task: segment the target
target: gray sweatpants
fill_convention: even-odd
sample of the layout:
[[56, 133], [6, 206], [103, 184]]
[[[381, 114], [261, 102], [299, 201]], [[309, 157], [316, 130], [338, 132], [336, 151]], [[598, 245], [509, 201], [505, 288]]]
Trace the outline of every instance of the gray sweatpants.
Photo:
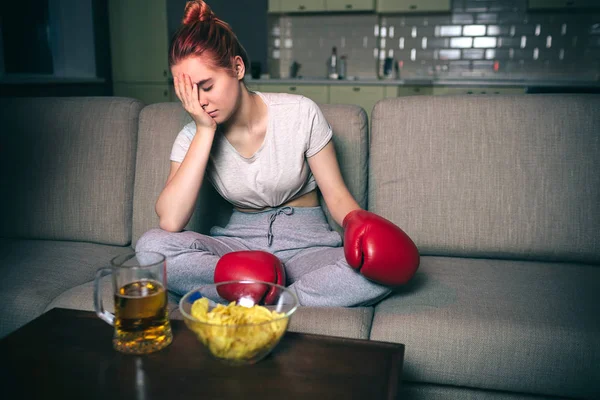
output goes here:
[[284, 265], [287, 277], [287, 284], [297, 295], [302, 306], [349, 306], [370, 305], [389, 295], [391, 291], [386, 287], [369, 281], [346, 263], [340, 235], [329, 226], [321, 207], [283, 207], [256, 213], [245, 213], [234, 210], [228, 224], [224, 227], [212, 227], [209, 236], [190, 231], [174, 233], [155, 228], [144, 234], [136, 244], [136, 251], [157, 251], [167, 256], [167, 274], [168, 290], [179, 296], [201, 285], [212, 283], [216, 264], [220, 257], [229, 252], [245, 250], [262, 250], [273, 254], [279, 258]]

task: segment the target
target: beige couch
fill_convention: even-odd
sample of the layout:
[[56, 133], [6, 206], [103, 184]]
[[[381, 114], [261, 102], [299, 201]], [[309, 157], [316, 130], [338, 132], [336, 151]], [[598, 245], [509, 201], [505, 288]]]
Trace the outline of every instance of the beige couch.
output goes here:
[[[415, 240], [422, 254], [422, 265], [412, 282], [373, 308], [301, 308], [293, 318], [290, 330], [404, 343], [406, 347], [403, 394], [408, 399], [481, 399], [600, 398], [600, 235], [600, 95], [522, 95], [518, 96], [482, 96], [414, 97], [382, 100], [373, 111], [370, 131], [364, 110], [354, 106], [322, 105], [323, 111], [334, 130], [336, 147], [346, 183], [361, 205], [397, 223]], [[158, 224], [153, 205], [168, 173], [168, 155], [176, 133], [190, 119], [176, 102], [146, 106], [125, 98], [60, 98], [0, 99], [2, 206], [2, 225], [0, 233], [0, 338], [54, 306], [92, 310], [92, 281], [96, 269], [105, 265], [113, 256], [127, 251], [145, 231]], [[209, 186], [203, 192], [189, 229], [206, 232], [212, 225], [225, 222], [230, 208]]]

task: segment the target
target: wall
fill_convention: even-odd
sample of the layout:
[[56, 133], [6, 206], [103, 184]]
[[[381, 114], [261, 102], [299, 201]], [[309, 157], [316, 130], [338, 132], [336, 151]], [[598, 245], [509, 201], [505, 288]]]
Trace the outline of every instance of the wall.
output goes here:
[[49, 40], [52, 50], [54, 66], [54, 75], [63, 77], [96, 77], [96, 57], [94, 44], [94, 30], [92, 1], [75, 0], [65, 1], [49, 0], [49, 14], [50, 36]]
[[[18, 2], [2, 2], [0, 28], [2, 35], [0, 42], [0, 96], [88, 96], [111, 95], [111, 65], [107, 8], [107, 0], [39, 0], [28, 3]], [[41, 12], [45, 16], [34, 21], [32, 16], [39, 16]]]
[[381, 60], [389, 56], [395, 60], [401, 78], [462, 79], [482, 78], [489, 79], [562, 80], [600, 80], [600, 11], [566, 10], [527, 12], [527, 0], [453, 0], [451, 14], [378, 15], [373, 13], [335, 14], [271, 15], [269, 21], [268, 53], [271, 76], [289, 78], [290, 65], [295, 61], [301, 64], [300, 75], [307, 77], [325, 77], [325, 68], [332, 46], [337, 46], [338, 55], [348, 55], [348, 75], [364, 78], [377, 78], [382, 72]]
[[[260, 63], [264, 72], [266, 70], [267, 62], [267, 18], [268, 0], [207, 0], [207, 2], [217, 17], [228, 23], [236, 34], [238, 39], [249, 55], [251, 61]], [[169, 37], [171, 37], [179, 26], [182, 18], [186, 0], [168, 0], [167, 5]]]

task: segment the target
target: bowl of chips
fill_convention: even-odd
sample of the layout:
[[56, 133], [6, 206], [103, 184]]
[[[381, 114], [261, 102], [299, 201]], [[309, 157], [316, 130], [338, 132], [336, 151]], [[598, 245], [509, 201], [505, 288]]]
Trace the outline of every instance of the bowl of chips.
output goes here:
[[231, 365], [255, 364], [269, 354], [277, 345], [287, 330], [290, 319], [298, 306], [298, 299], [292, 291], [278, 284], [252, 280], [240, 280], [204, 285], [189, 292], [182, 297], [179, 303], [179, 308], [186, 325], [196, 336], [213, 357]]

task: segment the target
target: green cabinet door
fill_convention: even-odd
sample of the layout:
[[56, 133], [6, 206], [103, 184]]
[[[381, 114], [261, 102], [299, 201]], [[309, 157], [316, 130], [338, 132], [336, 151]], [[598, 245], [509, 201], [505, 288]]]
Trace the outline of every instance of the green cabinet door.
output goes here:
[[429, 86], [400, 86], [398, 89], [398, 96], [404, 96], [425, 95], [432, 95], [433, 93], [433, 87]]
[[376, 0], [377, 2], [376, 11], [381, 13], [408, 12], [438, 12], [445, 11], [449, 12], [451, 9], [451, 0]]
[[363, 107], [370, 119], [371, 112], [374, 106], [377, 102], [386, 96], [386, 89], [384, 86], [358, 85], [354, 86], [338, 85], [332, 85], [330, 88], [330, 104], [354, 104]]
[[260, 83], [257, 90], [264, 92], [287, 93], [303, 95], [317, 103], [326, 104], [329, 102], [329, 91], [327, 85], [293, 85], [271, 84], [266, 84]]
[[394, 97], [398, 97], [398, 87], [395, 85], [386, 85], [384, 88], [384, 97], [387, 98]]
[[254, 81], [247, 81], [249, 82], [245, 82], [245, 84], [248, 90], [253, 91], [259, 91], [261, 90], [260, 87], [259, 83], [258, 83]]
[[457, 95], [480, 94], [525, 94], [525, 87], [471, 87], [463, 86], [465, 87], [457, 86], [434, 86], [433, 89], [433, 95]]
[[325, 0], [326, 10], [329, 11], [374, 11], [374, 0]]
[[276, 13], [281, 12], [281, 4], [282, 0], [269, 0], [268, 3], [268, 12], [271, 13]]
[[600, 0], [528, 0], [528, 9], [546, 9], [569, 8], [595, 8], [600, 9]]
[[285, 13], [304, 12], [325, 11], [325, 0], [281, 0], [281, 6], [280, 11]]
[[169, 74], [168, 61], [168, 40], [166, 0], [147, 0], [143, 2], [143, 9], [140, 9], [140, 0], [109, 0], [108, 4], [112, 71], [112, 78], [114, 82], [143, 82], [166, 83]]

